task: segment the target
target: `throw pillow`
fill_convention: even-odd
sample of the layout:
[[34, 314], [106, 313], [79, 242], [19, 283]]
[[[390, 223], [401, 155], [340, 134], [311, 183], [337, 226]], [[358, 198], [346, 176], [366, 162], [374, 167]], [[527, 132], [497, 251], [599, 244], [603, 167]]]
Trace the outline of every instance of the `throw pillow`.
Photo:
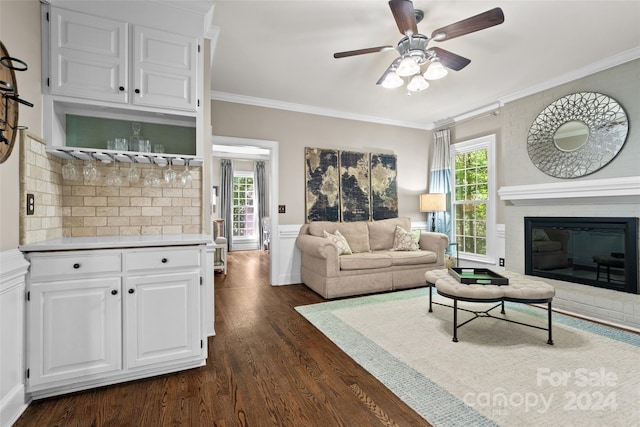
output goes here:
[[337, 247], [340, 255], [348, 255], [352, 254], [352, 251], [345, 237], [344, 237], [337, 229], [333, 235], [324, 230], [324, 237], [334, 243]]
[[396, 227], [393, 250], [400, 251], [414, 251], [419, 250], [419, 245], [420, 231], [418, 230], [413, 231], [409, 232], [402, 227], [398, 225]]

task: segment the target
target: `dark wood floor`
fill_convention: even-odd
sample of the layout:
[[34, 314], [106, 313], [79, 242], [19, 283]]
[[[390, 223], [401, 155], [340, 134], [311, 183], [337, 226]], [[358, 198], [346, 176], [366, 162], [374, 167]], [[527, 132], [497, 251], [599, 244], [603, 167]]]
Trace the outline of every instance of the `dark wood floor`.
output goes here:
[[178, 373], [33, 402], [17, 422], [14, 427], [33, 426], [220, 426], [430, 426], [425, 421], [346, 355], [295, 311], [293, 307], [324, 301], [304, 285], [274, 286], [268, 285], [268, 254], [259, 251], [231, 252], [228, 258], [228, 275], [215, 274], [216, 335], [208, 340], [209, 357], [206, 366]]

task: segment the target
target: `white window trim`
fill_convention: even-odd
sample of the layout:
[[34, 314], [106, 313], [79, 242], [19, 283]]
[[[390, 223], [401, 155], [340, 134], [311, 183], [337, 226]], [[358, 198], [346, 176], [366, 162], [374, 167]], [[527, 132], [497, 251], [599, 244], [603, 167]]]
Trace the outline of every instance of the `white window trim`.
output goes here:
[[[233, 248], [237, 250], [242, 250], [255, 249], [254, 246], [256, 246], [259, 241], [258, 236], [249, 237], [245, 236], [233, 236], [232, 240], [234, 243]], [[248, 177], [253, 178], [254, 182], [254, 193], [255, 191], [255, 173], [251, 171], [234, 171], [234, 177]], [[254, 215], [254, 226], [254, 230], [258, 230], [257, 225], [258, 227], [257, 220]], [[254, 205], [254, 214], [257, 212], [257, 207], [258, 206]]]
[[452, 182], [453, 187], [452, 196], [452, 216], [453, 232], [455, 235], [455, 208], [453, 204], [455, 200], [455, 155], [487, 148], [488, 176], [488, 199], [486, 204], [487, 208], [486, 239], [486, 256], [463, 252], [462, 247], [458, 247], [460, 259], [481, 263], [490, 264], [496, 264], [496, 200], [497, 196], [496, 181], [496, 171], [497, 167], [496, 158], [496, 138], [495, 134], [489, 135], [457, 143], [450, 146], [450, 158]]

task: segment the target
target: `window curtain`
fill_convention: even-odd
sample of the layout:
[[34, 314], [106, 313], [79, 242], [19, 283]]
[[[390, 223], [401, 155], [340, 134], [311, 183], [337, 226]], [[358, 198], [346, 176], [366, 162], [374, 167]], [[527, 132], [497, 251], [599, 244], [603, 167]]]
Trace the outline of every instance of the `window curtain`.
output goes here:
[[221, 159], [221, 169], [220, 208], [221, 218], [224, 219], [223, 235], [227, 240], [229, 246], [227, 247], [231, 248], [232, 236], [231, 230], [232, 222], [231, 210], [233, 202], [233, 164], [231, 159]]
[[[435, 216], [436, 231], [449, 235], [449, 242], [453, 241], [451, 202], [451, 191], [450, 148], [450, 130], [446, 129], [435, 132], [434, 137], [434, 151], [432, 159], [429, 183], [429, 193], [445, 193], [447, 196], [447, 211], [430, 213], [430, 215]], [[427, 219], [431, 222], [431, 216]]]
[[255, 188], [258, 206], [258, 240], [260, 243], [261, 248], [263, 244], [264, 229], [263, 218], [267, 217], [266, 189], [265, 170], [265, 161], [257, 161], [254, 163], [255, 183]]

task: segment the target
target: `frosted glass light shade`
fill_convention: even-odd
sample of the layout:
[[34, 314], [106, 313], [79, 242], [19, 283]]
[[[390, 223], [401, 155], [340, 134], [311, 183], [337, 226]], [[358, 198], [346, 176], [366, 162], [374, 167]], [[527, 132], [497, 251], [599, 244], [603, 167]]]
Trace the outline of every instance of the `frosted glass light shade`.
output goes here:
[[424, 78], [428, 80], [436, 80], [445, 77], [448, 73], [447, 69], [438, 61], [435, 61], [430, 64], [427, 70], [424, 74]]
[[418, 74], [414, 76], [413, 77], [407, 86], [407, 89], [414, 92], [423, 90], [429, 87], [429, 83], [419, 74]]
[[402, 86], [404, 83], [403, 79], [394, 72], [389, 72], [386, 76], [381, 85], [385, 88], [393, 89]]
[[420, 67], [414, 58], [410, 57], [406, 57], [402, 59], [396, 70], [396, 74], [403, 77], [411, 76], [420, 72]]

